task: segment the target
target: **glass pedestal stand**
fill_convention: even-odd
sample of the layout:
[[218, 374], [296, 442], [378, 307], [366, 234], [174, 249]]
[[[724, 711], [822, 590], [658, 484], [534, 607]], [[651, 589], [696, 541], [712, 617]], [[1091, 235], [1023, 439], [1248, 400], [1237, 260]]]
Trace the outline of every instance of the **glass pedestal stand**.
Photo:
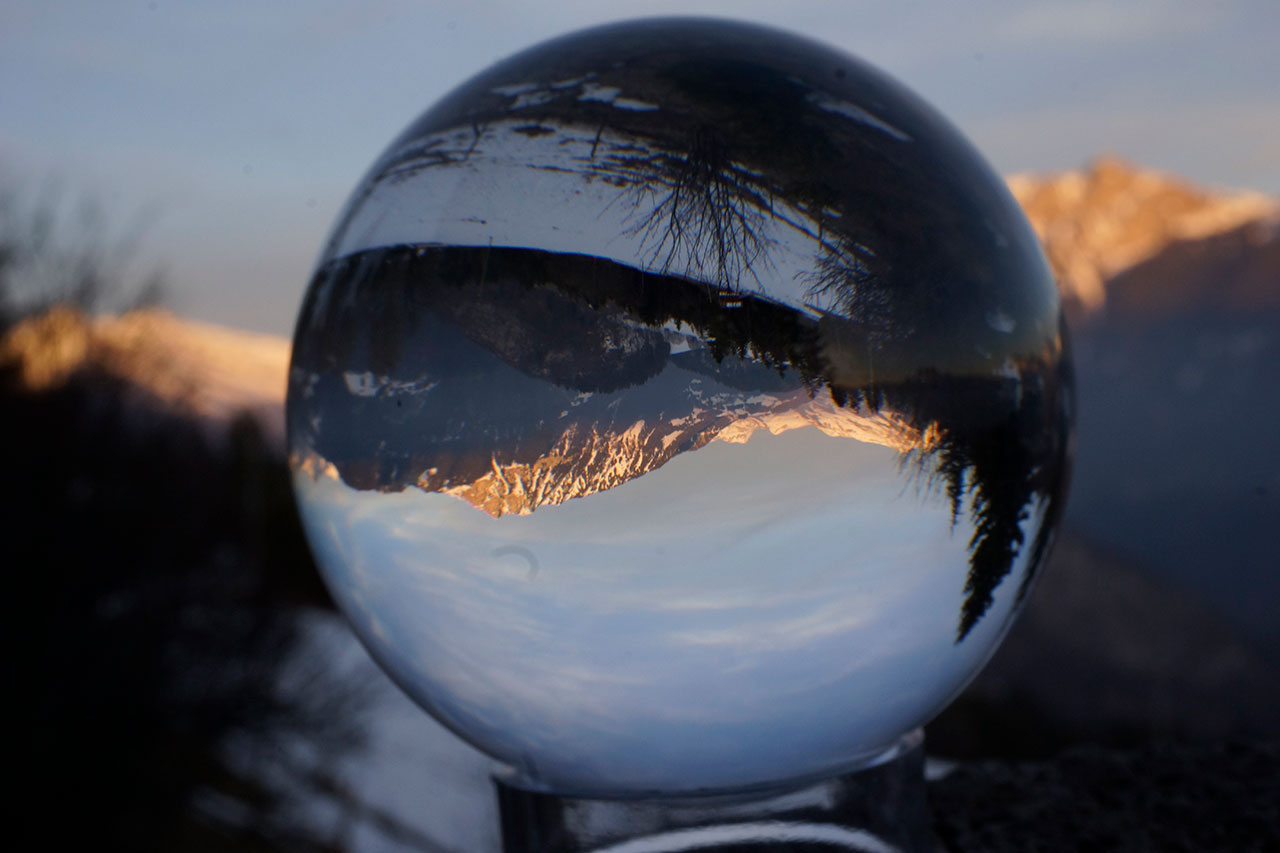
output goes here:
[[867, 853], [931, 853], [937, 849], [930, 826], [924, 774], [923, 731], [917, 728], [872, 762], [856, 771], [796, 788], [737, 796], [672, 799], [603, 800], [565, 797], [522, 789], [517, 780], [495, 777], [505, 853], [634, 853], [806, 851], [863, 851]]

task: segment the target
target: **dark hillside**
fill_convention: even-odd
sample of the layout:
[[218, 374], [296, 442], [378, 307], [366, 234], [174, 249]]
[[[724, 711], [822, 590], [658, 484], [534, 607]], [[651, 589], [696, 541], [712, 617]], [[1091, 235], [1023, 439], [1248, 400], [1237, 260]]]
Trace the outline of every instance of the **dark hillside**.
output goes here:
[[1079, 407], [1077, 458], [1066, 523], [1212, 605], [1280, 662], [1280, 573], [1276, 569], [1275, 529], [1280, 520], [1280, 444], [1275, 439], [1280, 406], [1280, 229], [1255, 224], [1201, 240], [1178, 242], [1110, 282], [1106, 310], [1080, 323], [1075, 336]]

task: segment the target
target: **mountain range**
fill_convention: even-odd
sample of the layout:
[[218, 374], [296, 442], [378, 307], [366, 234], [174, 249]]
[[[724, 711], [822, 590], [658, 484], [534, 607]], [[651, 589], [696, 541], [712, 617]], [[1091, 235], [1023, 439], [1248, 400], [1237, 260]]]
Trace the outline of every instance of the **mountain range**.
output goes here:
[[280, 451], [284, 446], [284, 419], [283, 404], [290, 349], [288, 340], [278, 336], [253, 333], [183, 318], [163, 309], [142, 309], [120, 316], [91, 316], [73, 307], [60, 305], [17, 323], [0, 341], [0, 381], [33, 393], [56, 388], [77, 374], [97, 374], [122, 381], [140, 419], [146, 420], [149, 409], [187, 415], [205, 425], [210, 436], [217, 439], [235, 416], [245, 411], [257, 419], [269, 441]]
[[[1161, 574], [1239, 620], [1247, 632], [1280, 657], [1280, 630], [1272, 617], [1280, 586], [1274, 575], [1273, 525], [1280, 516], [1280, 452], [1271, 434], [1280, 417], [1280, 202], [1257, 193], [1210, 190], [1111, 158], [1101, 158], [1078, 172], [1009, 178], [1010, 189], [1023, 205], [1057, 273], [1071, 319], [1079, 393], [1078, 449], [1066, 526]], [[233, 413], [246, 409], [258, 417], [277, 448], [283, 448], [283, 408], [289, 341], [193, 322], [158, 310], [92, 318], [63, 307], [22, 321], [0, 340], [0, 379], [27, 389], [49, 388], [78, 372], [97, 372], [124, 379], [141, 412], [158, 408], [189, 413], [216, 436]], [[744, 438], [753, 429], [777, 430], [819, 422], [826, 414], [762, 403], [690, 430], [697, 440]], [[536, 464], [523, 469], [481, 471], [470, 486], [491, 511], [528, 511], [530, 500], [560, 500], [569, 495], [540, 494]], [[865, 422], [855, 427], [887, 444], [920, 440], [892, 423]], [[387, 391], [378, 374], [349, 376], [347, 390], [354, 401]], [[660, 447], [669, 437], [649, 424], [625, 440]]]
[[[1280, 221], [1280, 200], [1252, 191], [1209, 190], [1153, 170], [1139, 168], [1113, 156], [1102, 156], [1082, 170], [1050, 175], [1019, 174], [1007, 178], [1008, 185], [1030, 220], [1049, 259], [1068, 307], [1078, 321], [1116, 307], [1116, 279], [1171, 250], [1176, 255], [1203, 243], [1243, 237], [1246, 243], [1256, 245], [1274, 242]], [[1251, 253], [1245, 247], [1221, 247], [1213, 254], [1241, 259]], [[1149, 276], [1164, 282], [1157, 287], [1166, 304], [1174, 290], [1165, 276]], [[1272, 266], [1270, 299], [1279, 300]], [[1247, 287], [1258, 284], [1253, 280], [1235, 285]]]
[[[573, 255], [553, 256], [521, 250], [383, 250], [377, 260], [363, 259], [332, 273], [335, 283], [362, 305], [361, 328], [352, 332], [345, 323], [310, 319], [294, 356], [292, 422], [295, 465], [318, 472], [331, 470], [352, 488], [397, 491], [410, 487], [453, 495], [492, 515], [521, 514], [616, 487], [712, 441], [743, 443], [758, 429], [776, 434], [809, 425], [831, 436], [853, 437], [899, 450], [931, 449], [937, 432], [887, 408], [841, 405], [804, 382], [802, 368], [782, 371], [761, 360], [715, 356], [690, 325], [682, 332], [608, 310], [590, 311], [571, 292], [575, 282], [627, 291], [638, 274], [654, 289], [659, 279], [610, 262]], [[739, 327], [759, 346], [763, 329], [775, 329], [803, 362], [807, 345], [794, 342], [817, 337], [817, 320], [746, 295], [731, 308], [716, 309], [686, 280], [661, 281], [678, 313], [690, 292], [697, 305], [690, 324], [722, 319], [721, 343]], [[474, 264], [487, 278], [459, 297], [444, 283], [437, 295], [423, 294], [420, 283]], [[523, 283], [544, 274], [566, 291]], [[389, 306], [396, 316], [384, 325], [380, 306]], [[369, 329], [379, 329], [377, 345], [362, 338]], [[358, 271], [372, 268], [380, 271], [370, 280]]]

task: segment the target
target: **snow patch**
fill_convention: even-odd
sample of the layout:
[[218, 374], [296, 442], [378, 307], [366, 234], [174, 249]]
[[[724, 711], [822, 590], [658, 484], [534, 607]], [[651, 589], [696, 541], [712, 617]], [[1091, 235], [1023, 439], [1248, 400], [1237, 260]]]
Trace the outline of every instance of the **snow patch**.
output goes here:
[[621, 89], [616, 87], [602, 85], [594, 83], [585, 83], [582, 87], [582, 92], [577, 99], [580, 101], [595, 101], [607, 103], [612, 103], [621, 93]]
[[540, 88], [539, 84], [533, 83], [516, 83], [495, 87], [490, 90], [493, 93], [509, 97], [513, 97], [534, 91]]
[[554, 99], [554, 93], [542, 89], [541, 91], [531, 92], [518, 95], [511, 106], [512, 110], [522, 109], [527, 107], [545, 104]]
[[343, 377], [347, 390], [354, 395], [364, 397], [371, 397], [376, 396], [382, 384], [388, 380], [386, 376], [377, 377], [370, 370], [362, 373], [357, 373], [353, 371], [345, 371]]
[[358, 372], [346, 371], [343, 375], [344, 382], [349, 392], [356, 396], [367, 397], [402, 395], [418, 395], [427, 393], [438, 385], [438, 381], [432, 381], [423, 376], [413, 380], [394, 380], [384, 375], [376, 375], [371, 371]]
[[610, 104], [616, 108], [637, 111], [654, 111], [659, 109], [660, 105], [636, 99], [622, 98], [616, 98]]
[[1010, 315], [998, 309], [987, 313], [986, 318], [987, 325], [993, 330], [1003, 334], [1011, 334], [1015, 329], [1017, 324], [1014, 318]]
[[835, 113], [865, 125], [881, 131], [902, 142], [912, 142], [912, 137], [890, 124], [882, 120], [856, 105], [850, 102], [834, 98], [826, 94], [814, 92], [808, 95], [806, 100], [825, 111]]

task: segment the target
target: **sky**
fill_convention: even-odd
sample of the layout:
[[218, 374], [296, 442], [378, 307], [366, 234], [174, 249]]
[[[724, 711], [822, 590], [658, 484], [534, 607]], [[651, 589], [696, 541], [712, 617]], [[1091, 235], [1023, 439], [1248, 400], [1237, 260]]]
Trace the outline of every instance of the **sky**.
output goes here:
[[[1027, 551], [995, 591], [993, 604], [966, 639], [956, 642], [973, 526], [964, 516], [955, 524], [946, 495], [916, 488], [893, 449], [801, 428], [776, 436], [761, 431], [744, 444], [716, 441], [608, 490], [520, 515], [491, 516], [452, 495], [351, 489], [333, 477], [294, 473], [309, 539], [337, 600], [370, 649], [404, 689], [495, 758], [529, 760], [552, 787], [614, 790], [766, 784], [822, 773], [879, 751], [908, 729], [933, 716], [986, 660], [1011, 614]], [[1024, 522], [1029, 540], [1040, 517]]]
[[321, 244], [345, 199], [376, 156], [411, 120], [455, 86], [497, 61], [539, 41], [589, 25], [634, 17], [699, 14], [762, 22], [815, 38], [869, 61], [916, 91], [953, 120], [1001, 172], [1070, 170], [1105, 151], [1212, 186], [1280, 190], [1280, 5], [1270, 0], [1011, 3], [1000, 0], [874, 2], [641, 0], [623, 5], [579, 0], [435, 2], [416, 0], [277, 2], [142, 0], [9, 0], [0, 7], [0, 188], [29, 199], [55, 185], [67, 196], [97, 200], [118, 225], [146, 220], [139, 265], [158, 265], [167, 274], [170, 307], [189, 316], [258, 331], [288, 334]]

